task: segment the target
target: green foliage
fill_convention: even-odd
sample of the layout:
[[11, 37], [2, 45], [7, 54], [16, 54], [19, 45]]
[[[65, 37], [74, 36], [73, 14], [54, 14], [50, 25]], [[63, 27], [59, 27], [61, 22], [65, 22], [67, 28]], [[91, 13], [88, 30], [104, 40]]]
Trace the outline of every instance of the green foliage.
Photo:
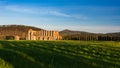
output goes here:
[[100, 41], [102, 42], [96, 41], [0, 41], [0, 68], [120, 68], [120, 42], [114, 42]]
[[6, 40], [14, 40], [14, 36], [6, 36]]
[[0, 68], [13, 68], [13, 66], [2, 59], [0, 57]]

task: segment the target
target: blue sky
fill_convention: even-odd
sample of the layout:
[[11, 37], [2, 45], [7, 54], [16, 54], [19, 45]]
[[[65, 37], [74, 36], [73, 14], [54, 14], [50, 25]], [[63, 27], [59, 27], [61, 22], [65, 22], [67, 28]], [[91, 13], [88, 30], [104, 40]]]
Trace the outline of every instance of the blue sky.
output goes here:
[[0, 25], [9, 24], [17, 24], [34, 26], [48, 30], [60, 30], [58, 31], [65, 29], [75, 30], [82, 31], [95, 32], [99, 33], [116, 32], [120, 32], [120, 1], [118, 0], [0, 0]]

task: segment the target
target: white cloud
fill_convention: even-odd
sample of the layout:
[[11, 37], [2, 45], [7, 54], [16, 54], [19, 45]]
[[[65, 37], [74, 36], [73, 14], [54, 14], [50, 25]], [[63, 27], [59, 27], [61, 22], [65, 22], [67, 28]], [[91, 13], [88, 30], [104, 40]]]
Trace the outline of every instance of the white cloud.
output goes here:
[[37, 12], [31, 9], [18, 6], [14, 6], [16, 5], [12, 6], [5, 6], [5, 9], [12, 11], [25, 13], [35, 13]]
[[70, 17], [72, 16], [64, 13], [63, 13], [55, 11], [50, 11], [49, 13], [53, 15], [66, 17]]
[[77, 14], [79, 15], [72, 15], [73, 18], [82, 19], [80, 20], [85, 20], [90, 19], [86, 16], [82, 15]]
[[61, 12], [65, 10], [60, 10], [59, 8], [59, 10], [54, 8], [48, 7], [28, 7], [16, 5], [6, 5], [8, 6], [4, 6], [4, 9], [8, 10], [6, 11], [11, 11], [21, 13], [25, 13], [29, 14], [27, 13], [31, 14], [44, 15], [48, 15], [57, 16], [70, 18], [83, 19], [87, 19], [87, 17], [85, 16], [78, 15], [66, 14], [65, 12]]
[[57, 11], [55, 9], [44, 7], [34, 8], [30, 8], [26, 7], [28, 8], [22, 6], [12, 5], [8, 5], [10, 6], [6, 6], [5, 9], [7, 9], [7, 10], [16, 12], [27, 13], [39, 14], [50, 15], [59, 16], [66, 17], [70, 17], [70, 15]]

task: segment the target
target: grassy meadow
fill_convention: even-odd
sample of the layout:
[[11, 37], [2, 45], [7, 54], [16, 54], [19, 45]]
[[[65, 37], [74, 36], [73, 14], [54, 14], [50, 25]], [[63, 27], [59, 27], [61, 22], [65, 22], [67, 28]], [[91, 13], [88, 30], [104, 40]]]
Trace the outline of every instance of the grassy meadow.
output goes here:
[[120, 68], [120, 42], [108, 41], [0, 41], [0, 68]]

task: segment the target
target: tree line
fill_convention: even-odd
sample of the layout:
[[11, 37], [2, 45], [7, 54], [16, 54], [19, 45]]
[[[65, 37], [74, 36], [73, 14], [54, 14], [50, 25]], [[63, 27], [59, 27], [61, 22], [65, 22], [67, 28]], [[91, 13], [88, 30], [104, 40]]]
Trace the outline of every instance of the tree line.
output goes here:
[[109, 35], [99, 34], [76, 34], [72, 35], [62, 35], [63, 40], [77, 40], [90, 41], [120, 41], [120, 36], [113, 35]]

